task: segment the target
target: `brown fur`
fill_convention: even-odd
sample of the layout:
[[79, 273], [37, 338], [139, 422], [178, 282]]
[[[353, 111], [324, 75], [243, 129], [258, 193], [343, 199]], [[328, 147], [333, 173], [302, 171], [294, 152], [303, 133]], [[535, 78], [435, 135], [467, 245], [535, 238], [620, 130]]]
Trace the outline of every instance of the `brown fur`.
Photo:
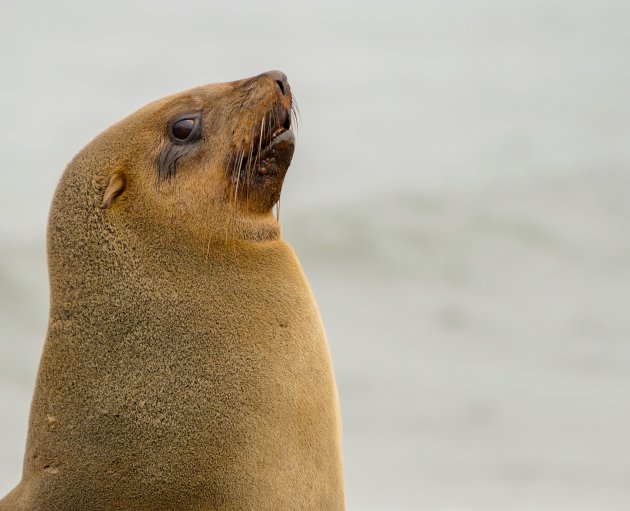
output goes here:
[[[256, 195], [234, 199], [234, 188], [226, 174], [225, 155], [243, 127], [249, 128], [277, 97], [274, 80], [262, 75], [248, 80], [196, 88], [152, 103], [107, 130], [78, 154], [65, 171], [55, 195], [49, 220], [48, 247], [51, 294], [50, 322], [33, 400], [22, 482], [0, 502], [0, 511], [193, 510], [340, 510], [344, 508], [338, 404], [329, 352], [316, 304], [293, 250], [279, 238], [279, 228], [269, 208], [247, 207]], [[157, 183], [155, 163], [166, 139], [165, 126], [173, 115], [193, 109], [204, 110], [204, 137], [200, 151], [182, 160], [174, 179]]]

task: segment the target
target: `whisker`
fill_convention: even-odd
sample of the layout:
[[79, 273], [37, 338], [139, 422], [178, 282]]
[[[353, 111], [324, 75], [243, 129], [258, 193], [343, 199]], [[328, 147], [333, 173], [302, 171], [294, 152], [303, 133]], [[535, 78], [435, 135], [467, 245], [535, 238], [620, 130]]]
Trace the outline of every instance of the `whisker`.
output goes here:
[[262, 142], [264, 135], [265, 129], [265, 123], [266, 115], [264, 115], [261, 121], [261, 131], [259, 139], [258, 149], [257, 160], [260, 158], [260, 155], [262, 147]]
[[246, 176], [246, 183], [245, 195], [247, 204], [249, 204], [249, 186], [251, 173], [253, 172], [254, 165], [252, 161], [253, 157], [254, 148], [254, 144], [255, 124], [253, 124], [250, 130], [249, 147], [245, 178]]
[[301, 116], [298, 104], [296, 99], [294, 95], [292, 97], [291, 108], [292, 118], [293, 116], [295, 122], [296, 128], [296, 134], [299, 130], [299, 126], [301, 122]]
[[271, 116], [270, 114], [267, 118], [267, 130], [273, 134], [272, 118], [271, 120], [271, 118], [273, 114], [273, 112], [270, 112]]
[[234, 195], [234, 203], [236, 204], [238, 194], [240, 179], [241, 171], [242, 163], [243, 165], [244, 151], [243, 146], [245, 142], [244, 138], [241, 142], [239, 150], [239, 162], [236, 168], [236, 181]]

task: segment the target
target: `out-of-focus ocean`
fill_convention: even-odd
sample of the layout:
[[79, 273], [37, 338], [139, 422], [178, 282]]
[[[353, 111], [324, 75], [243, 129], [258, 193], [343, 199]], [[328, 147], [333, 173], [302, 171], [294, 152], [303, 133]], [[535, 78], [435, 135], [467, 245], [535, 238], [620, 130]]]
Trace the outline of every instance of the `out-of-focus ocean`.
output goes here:
[[113, 0], [103, 3], [6, 1], [1, 6], [0, 244], [0, 495], [19, 481], [31, 394], [46, 327], [48, 299], [45, 241], [46, 217], [56, 182], [70, 158], [100, 131], [149, 101], [201, 83], [238, 79], [275, 68], [287, 72], [301, 111], [298, 145], [284, 188], [280, 214], [285, 238], [296, 248], [318, 299], [334, 358], [342, 404], [348, 507], [350, 511], [630, 510], [630, 2], [584, 0], [420, 0], [413, 2], [150, 2]]

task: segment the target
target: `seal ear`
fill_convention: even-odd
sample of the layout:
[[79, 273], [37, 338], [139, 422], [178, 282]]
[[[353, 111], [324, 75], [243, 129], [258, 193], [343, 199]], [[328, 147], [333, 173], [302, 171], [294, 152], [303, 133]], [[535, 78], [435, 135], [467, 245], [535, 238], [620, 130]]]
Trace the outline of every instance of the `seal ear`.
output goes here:
[[116, 171], [110, 178], [109, 183], [103, 197], [103, 202], [101, 206], [102, 210], [108, 208], [111, 202], [119, 196], [126, 188], [127, 181], [125, 176], [122, 171]]

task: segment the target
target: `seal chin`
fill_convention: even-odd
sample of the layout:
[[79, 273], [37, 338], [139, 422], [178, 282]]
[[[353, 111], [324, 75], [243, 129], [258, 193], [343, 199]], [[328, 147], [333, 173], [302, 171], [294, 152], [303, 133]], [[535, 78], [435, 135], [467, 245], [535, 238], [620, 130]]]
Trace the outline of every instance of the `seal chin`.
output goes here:
[[256, 213], [264, 213], [270, 210], [279, 201], [284, 178], [292, 160], [295, 146], [295, 137], [293, 131], [289, 129], [274, 137], [267, 146], [261, 149], [252, 167], [249, 180], [245, 180], [243, 197], [246, 205], [249, 210]]
[[254, 171], [262, 176], [284, 174], [287, 170], [291, 162], [295, 147], [295, 136], [293, 130], [288, 129], [273, 137], [270, 143], [261, 152], [259, 156], [258, 161], [254, 167]]

